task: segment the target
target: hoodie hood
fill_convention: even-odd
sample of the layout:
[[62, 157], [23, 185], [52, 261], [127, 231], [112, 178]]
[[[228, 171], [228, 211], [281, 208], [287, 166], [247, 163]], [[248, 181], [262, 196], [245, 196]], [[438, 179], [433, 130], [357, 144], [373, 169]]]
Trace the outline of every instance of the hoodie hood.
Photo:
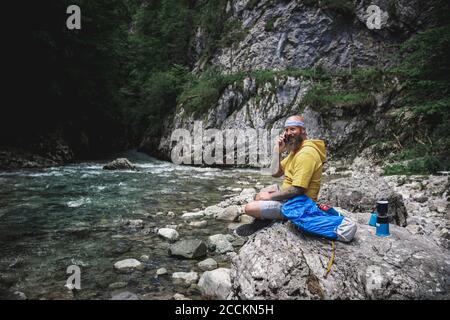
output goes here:
[[302, 144], [302, 146], [300, 150], [306, 147], [311, 147], [315, 149], [317, 151], [322, 162], [323, 164], [326, 160], [326, 152], [325, 145], [323, 140], [305, 140]]

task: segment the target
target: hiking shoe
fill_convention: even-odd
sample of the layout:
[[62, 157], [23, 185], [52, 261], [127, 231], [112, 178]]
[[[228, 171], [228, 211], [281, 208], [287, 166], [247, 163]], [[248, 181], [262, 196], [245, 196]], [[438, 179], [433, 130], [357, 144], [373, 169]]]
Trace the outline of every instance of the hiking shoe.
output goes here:
[[234, 234], [241, 237], [247, 237], [264, 228], [271, 224], [273, 220], [260, 219], [256, 219], [251, 223], [242, 225], [235, 229]]

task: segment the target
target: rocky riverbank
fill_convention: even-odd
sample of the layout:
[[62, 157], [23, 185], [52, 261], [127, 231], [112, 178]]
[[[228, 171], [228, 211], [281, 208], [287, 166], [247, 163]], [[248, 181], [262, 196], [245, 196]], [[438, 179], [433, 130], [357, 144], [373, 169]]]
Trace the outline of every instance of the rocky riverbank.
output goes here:
[[[446, 299], [450, 297], [449, 204], [449, 179], [445, 176], [399, 176], [381, 177], [374, 171], [367, 173], [349, 170], [342, 178], [326, 179], [319, 200], [337, 207], [340, 212], [355, 219], [358, 224], [358, 231], [354, 240], [349, 244], [337, 243], [334, 263], [328, 277], [323, 277], [331, 252], [331, 242], [299, 233], [289, 222], [277, 222], [246, 239], [236, 237], [232, 232], [239, 224], [251, 222], [251, 218], [242, 214], [242, 205], [252, 200], [254, 196], [263, 186], [259, 183], [253, 188], [239, 189], [240, 193], [214, 205], [179, 215], [172, 212], [156, 214], [170, 220], [171, 224], [156, 226], [150, 231], [167, 241], [165, 248], [167, 254], [189, 262], [190, 271], [177, 271], [175, 266], [171, 266], [171, 273], [164, 266], [155, 270], [155, 277], [167, 277], [178, 289], [176, 294], [164, 297], [170, 299], [361, 299]], [[391, 204], [391, 236], [387, 238], [376, 237], [374, 228], [367, 225], [372, 207], [378, 197], [387, 197]], [[114, 266], [117, 272], [139, 271], [148, 257], [117, 262]], [[206, 234], [204, 238], [186, 236], [186, 229], [193, 230], [191, 234], [209, 233], [207, 226], [218, 222], [227, 224], [228, 233]], [[141, 295], [119, 290], [112, 299], [154, 299], [154, 295]], [[130, 221], [129, 226], [142, 228], [142, 221]], [[325, 175], [333, 173], [333, 166], [329, 166]]]

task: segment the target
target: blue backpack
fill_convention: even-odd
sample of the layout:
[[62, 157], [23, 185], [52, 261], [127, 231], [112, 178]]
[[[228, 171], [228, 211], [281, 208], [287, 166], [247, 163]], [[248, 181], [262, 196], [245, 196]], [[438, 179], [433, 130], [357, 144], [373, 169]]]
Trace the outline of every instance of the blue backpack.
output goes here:
[[300, 195], [286, 201], [281, 208], [281, 213], [302, 231], [329, 239], [347, 242], [351, 241], [356, 233], [357, 227], [356, 223], [347, 217], [343, 216], [333, 208], [330, 208], [326, 211], [321, 210], [315, 202], [305, 195]]

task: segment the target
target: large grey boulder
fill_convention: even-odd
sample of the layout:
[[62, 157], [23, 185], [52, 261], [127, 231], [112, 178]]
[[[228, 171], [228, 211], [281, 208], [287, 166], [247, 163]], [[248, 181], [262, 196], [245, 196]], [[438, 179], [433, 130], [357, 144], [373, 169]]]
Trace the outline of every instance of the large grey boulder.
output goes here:
[[169, 254], [173, 256], [190, 259], [195, 259], [200, 258], [206, 256], [207, 252], [207, 246], [203, 241], [199, 240], [182, 240], [177, 242], [170, 246], [169, 250]]
[[345, 209], [351, 212], [364, 212], [372, 210], [375, 206], [377, 200], [384, 199], [389, 200], [389, 208], [390, 222], [402, 226], [407, 226], [407, 212], [402, 195], [392, 189], [382, 177], [367, 176], [363, 178], [355, 178], [349, 177], [332, 180], [327, 182], [322, 185], [319, 196], [319, 203], [325, 203]]
[[107, 164], [102, 168], [105, 170], [138, 170], [128, 159], [124, 158], [119, 158]]
[[232, 292], [230, 298], [237, 299], [450, 299], [449, 281], [450, 277], [450, 255], [448, 251], [444, 251], [425, 237], [413, 235], [403, 228], [391, 224], [391, 236], [386, 238], [374, 236], [375, 229], [367, 225], [358, 225], [358, 231], [354, 240], [348, 245], [337, 241], [334, 262], [330, 272], [325, 279], [324, 274], [332, 252], [330, 241], [306, 235], [298, 231], [289, 223], [278, 223], [257, 233], [249, 239], [232, 262], [231, 272]]
[[216, 298], [224, 300], [229, 296], [231, 290], [230, 273], [230, 269], [224, 268], [219, 268], [212, 271], [207, 271], [203, 273], [198, 283], [202, 295], [212, 298]]

